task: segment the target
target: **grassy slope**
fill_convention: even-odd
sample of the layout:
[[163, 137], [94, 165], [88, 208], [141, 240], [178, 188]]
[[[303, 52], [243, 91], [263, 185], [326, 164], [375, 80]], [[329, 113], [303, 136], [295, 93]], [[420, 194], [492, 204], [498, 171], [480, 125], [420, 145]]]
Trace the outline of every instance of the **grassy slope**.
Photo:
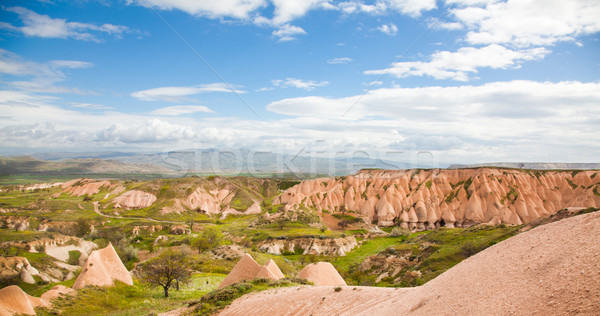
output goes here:
[[38, 315], [54, 315], [59, 309], [61, 315], [145, 315], [173, 310], [196, 301], [198, 297], [215, 290], [219, 283], [224, 279], [225, 274], [198, 273], [193, 275], [191, 280], [177, 291], [173, 288], [169, 291], [170, 297], [165, 299], [161, 288], [150, 288], [136, 281], [132, 287], [118, 281], [115, 287], [87, 287], [78, 291], [76, 296], [58, 300], [53, 310], [38, 309]]

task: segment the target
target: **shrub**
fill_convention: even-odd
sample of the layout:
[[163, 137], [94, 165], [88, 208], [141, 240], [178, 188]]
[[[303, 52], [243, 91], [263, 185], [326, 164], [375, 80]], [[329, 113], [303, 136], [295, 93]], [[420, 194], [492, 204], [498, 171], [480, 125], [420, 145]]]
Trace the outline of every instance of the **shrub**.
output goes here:
[[191, 246], [198, 249], [201, 253], [209, 250], [214, 248], [218, 246], [222, 243], [223, 236], [220, 230], [214, 227], [206, 227], [202, 232], [200, 236], [191, 242]]
[[45, 253], [46, 247], [46, 245], [44, 244], [39, 244], [34, 247], [34, 248], [37, 252], [41, 253]]
[[460, 251], [465, 257], [469, 257], [477, 253], [482, 250], [483, 247], [479, 246], [472, 242], [467, 242], [461, 246]]
[[409, 236], [410, 235], [410, 231], [406, 229], [399, 227], [394, 227], [390, 233], [390, 236], [395, 237], [405, 236]]
[[81, 254], [81, 252], [77, 250], [71, 250], [73, 251], [69, 251], [69, 258], [67, 262], [68, 264], [73, 265], [79, 265], [79, 261]]

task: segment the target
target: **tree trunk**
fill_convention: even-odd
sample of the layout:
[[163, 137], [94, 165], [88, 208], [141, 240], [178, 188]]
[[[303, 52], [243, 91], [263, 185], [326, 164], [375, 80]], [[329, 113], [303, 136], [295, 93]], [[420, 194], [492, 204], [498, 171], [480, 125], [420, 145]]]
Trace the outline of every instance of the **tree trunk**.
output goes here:
[[168, 288], [169, 287], [164, 287], [164, 294], [165, 298], [169, 297]]
[[176, 283], [176, 290], [179, 291], [180, 290], [179, 285], [179, 281], [177, 278]]

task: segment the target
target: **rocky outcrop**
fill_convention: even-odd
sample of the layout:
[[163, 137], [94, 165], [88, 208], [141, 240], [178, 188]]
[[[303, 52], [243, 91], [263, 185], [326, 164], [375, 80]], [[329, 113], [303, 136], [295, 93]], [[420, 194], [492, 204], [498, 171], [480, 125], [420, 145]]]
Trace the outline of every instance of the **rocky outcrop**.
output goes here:
[[243, 250], [240, 246], [233, 244], [231, 245], [224, 245], [218, 246], [212, 249], [211, 253], [214, 257], [218, 259], [235, 260], [240, 258], [245, 254]]
[[489, 168], [441, 170], [403, 170], [397, 171], [365, 170], [354, 175], [345, 177], [308, 180], [288, 189], [275, 199], [274, 203], [285, 204], [285, 210], [294, 210], [303, 205], [320, 210], [338, 211], [343, 208], [381, 226], [388, 226], [399, 224], [404, 228], [415, 230], [431, 229], [442, 226], [451, 227], [469, 226], [480, 223], [489, 224], [523, 224], [551, 215], [564, 208], [571, 207], [600, 207], [600, 172], [591, 170], [581, 171], [554, 171], [520, 170]]
[[75, 222], [52, 221], [51, 221], [45, 221], [40, 223], [38, 227], [38, 231], [46, 232], [59, 232], [66, 235], [74, 234], [77, 223]]
[[328, 262], [320, 262], [316, 263], [312, 263], [307, 266], [298, 274], [298, 278], [306, 279], [312, 282], [317, 286], [346, 286], [347, 284], [332, 264]]
[[113, 200], [115, 203], [114, 208], [134, 209], [138, 209], [145, 208], [150, 206], [157, 200], [156, 196], [150, 193], [138, 190], [132, 190], [124, 193]]
[[251, 280], [257, 278], [266, 278], [276, 280], [283, 278], [283, 274], [273, 260], [269, 260], [264, 266], [259, 265], [250, 255], [245, 253], [233, 269], [219, 285], [218, 288], [220, 289], [237, 282], [240, 282], [246, 280]]
[[19, 277], [21, 281], [30, 284], [36, 283], [33, 277], [39, 275], [39, 271], [30, 264], [27, 258], [21, 257], [0, 257], [0, 279], [8, 279], [12, 278]]
[[14, 230], [21, 231], [28, 230], [30, 227], [30, 222], [29, 217], [25, 216], [0, 216], [0, 228], [6, 228]]
[[186, 224], [182, 224], [180, 225], [175, 225], [171, 226], [169, 230], [171, 234], [176, 235], [181, 235], [190, 234], [191, 232], [190, 226]]
[[73, 286], [73, 289], [79, 289], [89, 285], [98, 286], [112, 286], [115, 280], [123, 282], [129, 285], [133, 284], [132, 278], [129, 272], [125, 267], [119, 257], [112, 245], [109, 243], [107, 247], [99, 250], [93, 251], [89, 256], [79, 276], [76, 280]]
[[356, 238], [352, 236], [341, 238], [316, 238], [308, 237], [289, 239], [271, 239], [261, 242], [258, 246], [259, 250], [269, 253], [280, 255], [285, 252], [301, 252], [302, 254], [331, 255], [344, 256], [350, 251], [358, 245]]
[[0, 289], [0, 315], [12, 315], [16, 314], [35, 315], [35, 308], [41, 306], [47, 306], [46, 302], [39, 298], [31, 296], [22, 291], [22, 289], [15, 285], [12, 285], [7, 287]]
[[165, 228], [161, 225], [151, 225], [149, 226], [134, 226], [132, 229], [132, 236], [137, 236], [141, 233], [152, 234], [161, 231]]
[[64, 192], [73, 196], [78, 196], [98, 194], [103, 186], [110, 189], [114, 186], [111, 182], [106, 180], [102, 181], [98, 181], [90, 179], [76, 179], [60, 184]]

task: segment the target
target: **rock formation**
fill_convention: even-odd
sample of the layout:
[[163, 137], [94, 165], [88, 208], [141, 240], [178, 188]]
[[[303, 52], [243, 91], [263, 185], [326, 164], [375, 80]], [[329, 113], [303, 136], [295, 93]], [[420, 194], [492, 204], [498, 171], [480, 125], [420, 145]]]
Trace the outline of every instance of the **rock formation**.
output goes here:
[[112, 188], [113, 184], [109, 181], [106, 180], [102, 181], [98, 181], [90, 179], [76, 179], [61, 184], [61, 189], [62, 187], [64, 192], [73, 196], [77, 196], [90, 195], [97, 194], [103, 186], [108, 188]]
[[107, 247], [102, 249], [93, 251], [89, 256], [79, 276], [76, 280], [73, 286], [73, 289], [79, 289], [88, 285], [101, 286], [113, 286], [114, 280], [118, 280], [132, 286], [133, 281], [131, 276], [121, 261], [113, 246], [109, 243]]
[[19, 231], [24, 231], [29, 229], [30, 227], [29, 217], [25, 216], [0, 216], [0, 228], [4, 228], [13, 229]]
[[310, 264], [303, 269], [298, 275], [299, 278], [306, 279], [314, 283], [314, 285], [321, 286], [346, 286], [346, 282], [344, 280], [332, 264], [328, 262], [319, 262]]
[[339, 211], [343, 208], [381, 226], [391, 226], [397, 224], [412, 231], [430, 229], [442, 226], [451, 227], [464, 227], [480, 223], [491, 224], [523, 224], [551, 215], [564, 208], [571, 207], [600, 207], [600, 172], [592, 170], [580, 171], [554, 171], [520, 170], [489, 168], [440, 170], [403, 170], [395, 171], [373, 170], [364, 170], [354, 175], [338, 178], [328, 178], [308, 180], [288, 189], [276, 198], [273, 203], [285, 204], [285, 210], [296, 210], [302, 205], [318, 210]]
[[259, 265], [249, 254], [245, 254], [223, 281], [219, 284], [218, 288], [220, 289], [237, 282], [259, 278], [266, 278], [276, 280], [283, 278], [283, 274], [277, 266], [274, 261], [270, 260], [263, 266]]
[[0, 278], [4, 279], [7, 278], [12, 278], [17, 276], [24, 282], [30, 284], [35, 284], [34, 276], [40, 275], [39, 271], [30, 264], [27, 258], [23, 257], [0, 257]]
[[115, 208], [133, 209], [137, 209], [144, 208], [151, 206], [158, 198], [153, 194], [138, 190], [132, 190], [124, 193], [113, 200], [115, 203]]
[[326, 238], [322, 239], [318, 238], [309, 238], [307, 237], [281, 240], [282, 239], [271, 239], [261, 242], [258, 246], [259, 250], [269, 253], [280, 255], [285, 251], [296, 252], [297, 249], [302, 249], [302, 254], [331, 255], [344, 256], [359, 244], [354, 236], [349, 236], [344, 238]]
[[7, 287], [0, 289], [0, 315], [10, 315], [17, 314], [36, 315], [34, 308], [41, 306], [46, 306], [46, 304], [42, 299], [28, 295], [15, 285], [12, 285]]

